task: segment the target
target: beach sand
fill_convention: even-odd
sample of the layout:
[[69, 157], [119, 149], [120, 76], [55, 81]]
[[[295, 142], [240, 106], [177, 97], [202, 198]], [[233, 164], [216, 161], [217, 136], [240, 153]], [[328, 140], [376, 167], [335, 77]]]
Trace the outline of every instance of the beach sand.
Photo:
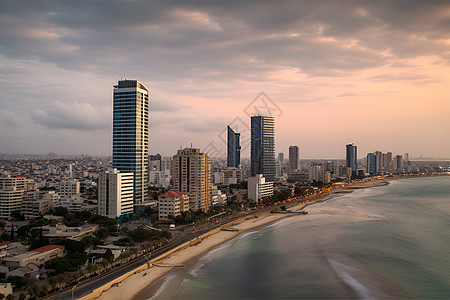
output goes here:
[[[148, 286], [178, 266], [182, 266], [185, 263], [201, 255], [226, 242], [251, 229], [275, 222], [281, 219], [295, 215], [291, 213], [277, 213], [263, 212], [258, 217], [250, 216], [244, 220], [237, 221], [226, 226], [238, 229], [238, 231], [219, 231], [197, 242], [183, 248], [156, 262], [148, 269], [136, 272], [112, 287], [104, 291], [98, 298], [102, 300], [108, 300], [115, 299], [119, 300], [131, 299]], [[297, 211], [303, 209], [308, 205], [327, 200], [335, 192], [356, 188], [364, 188], [378, 186], [387, 184], [384, 179], [379, 179], [361, 183], [355, 183], [333, 190], [331, 194], [322, 194], [304, 204], [297, 204], [289, 208], [289, 211]], [[82, 298], [83, 300], [94, 299], [93, 295], [89, 295]]]

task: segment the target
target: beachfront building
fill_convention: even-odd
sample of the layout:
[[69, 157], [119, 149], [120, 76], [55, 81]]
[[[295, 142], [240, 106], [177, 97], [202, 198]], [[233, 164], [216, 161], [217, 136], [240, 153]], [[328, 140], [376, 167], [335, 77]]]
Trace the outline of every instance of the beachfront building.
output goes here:
[[274, 117], [264, 116], [251, 116], [251, 176], [254, 177], [260, 174], [269, 182], [273, 182], [276, 176], [275, 151], [275, 122]]
[[351, 144], [347, 144], [346, 147], [346, 167], [351, 170], [351, 176], [356, 176], [357, 174], [357, 145], [356, 147], [353, 143]]
[[112, 160], [113, 168], [125, 173], [133, 173], [133, 192], [134, 210], [139, 213], [147, 205], [148, 195], [148, 139], [149, 117], [149, 91], [142, 83], [136, 80], [121, 80], [114, 86], [113, 95], [113, 139]]
[[293, 171], [299, 169], [299, 147], [297, 146], [290, 146], [289, 149], [289, 167], [291, 171]]
[[172, 221], [176, 217], [180, 215], [184, 212], [189, 211], [189, 196], [185, 193], [177, 191], [170, 191], [163, 194], [158, 197], [158, 217], [159, 221]]
[[254, 202], [258, 202], [263, 198], [272, 196], [273, 194], [274, 187], [273, 186], [273, 182], [266, 182], [265, 178], [260, 174], [255, 175], [257, 176], [249, 177], [248, 180], [248, 199], [253, 201]]
[[231, 167], [238, 168], [240, 164], [240, 153], [241, 149], [240, 142], [240, 133], [238, 133], [234, 132], [232, 128], [229, 126], [227, 126], [227, 167]]
[[211, 187], [212, 183], [211, 174], [211, 158], [205, 153], [201, 153], [199, 148], [185, 148], [178, 150], [176, 155], [173, 156], [172, 167], [173, 165], [173, 186], [174, 190], [186, 193], [189, 197], [190, 204], [189, 208], [195, 211], [198, 210], [207, 211], [212, 204], [212, 200]]
[[367, 156], [367, 171], [370, 175], [374, 175], [378, 173], [378, 168], [377, 170], [378, 163], [378, 159], [377, 161], [378, 155], [375, 153], [368, 153]]
[[392, 152], [382, 153], [383, 161], [383, 169], [385, 172], [390, 171], [391, 171], [392, 163]]

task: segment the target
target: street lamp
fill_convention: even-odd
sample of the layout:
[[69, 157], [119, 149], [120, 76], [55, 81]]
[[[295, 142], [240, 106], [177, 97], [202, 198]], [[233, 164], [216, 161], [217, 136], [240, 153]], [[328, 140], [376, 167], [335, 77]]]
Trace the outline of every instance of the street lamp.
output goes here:
[[74, 299], [74, 291], [76, 287], [76, 285], [72, 287], [72, 299]]
[[[144, 258], [146, 258], [148, 265], [149, 269], [151, 265], [150, 262], [149, 257], [148, 259], [147, 255], [144, 255]], [[149, 256], [151, 256], [151, 252], [150, 251]]]

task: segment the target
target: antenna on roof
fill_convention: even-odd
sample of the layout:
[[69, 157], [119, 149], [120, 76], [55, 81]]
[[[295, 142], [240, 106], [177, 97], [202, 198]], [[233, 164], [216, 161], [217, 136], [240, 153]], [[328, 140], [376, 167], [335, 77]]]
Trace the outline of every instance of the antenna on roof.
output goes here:
[[191, 148], [193, 148], [192, 142], [191, 144]]

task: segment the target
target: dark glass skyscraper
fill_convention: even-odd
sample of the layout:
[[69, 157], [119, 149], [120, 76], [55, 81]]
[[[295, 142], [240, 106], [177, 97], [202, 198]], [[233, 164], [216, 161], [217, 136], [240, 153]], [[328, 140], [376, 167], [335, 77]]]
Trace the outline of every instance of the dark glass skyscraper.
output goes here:
[[378, 173], [377, 169], [378, 161], [378, 156], [374, 153], [368, 153], [367, 156], [367, 170], [370, 175], [374, 175]]
[[290, 146], [289, 149], [289, 166], [291, 171], [299, 169], [299, 150], [298, 146]]
[[148, 136], [149, 114], [149, 93], [147, 89], [143, 84], [136, 80], [121, 80], [114, 86], [113, 97], [113, 167], [122, 172], [133, 172], [134, 176], [134, 202], [135, 210], [148, 199]]
[[262, 174], [265, 178], [267, 182], [274, 182], [276, 173], [275, 150], [275, 124], [274, 117], [262, 116], [251, 116], [251, 176], [256, 176], [256, 174]]
[[236, 133], [232, 130], [230, 126], [228, 126], [227, 129], [227, 136], [228, 134], [227, 141], [227, 166], [230, 167], [235, 167], [235, 168], [239, 167], [240, 163], [240, 152], [241, 148], [240, 143], [240, 133]]
[[355, 176], [357, 172], [357, 146], [356, 146], [353, 144], [347, 144], [346, 147], [346, 166], [347, 168], [351, 168], [352, 172], [352, 176]]

